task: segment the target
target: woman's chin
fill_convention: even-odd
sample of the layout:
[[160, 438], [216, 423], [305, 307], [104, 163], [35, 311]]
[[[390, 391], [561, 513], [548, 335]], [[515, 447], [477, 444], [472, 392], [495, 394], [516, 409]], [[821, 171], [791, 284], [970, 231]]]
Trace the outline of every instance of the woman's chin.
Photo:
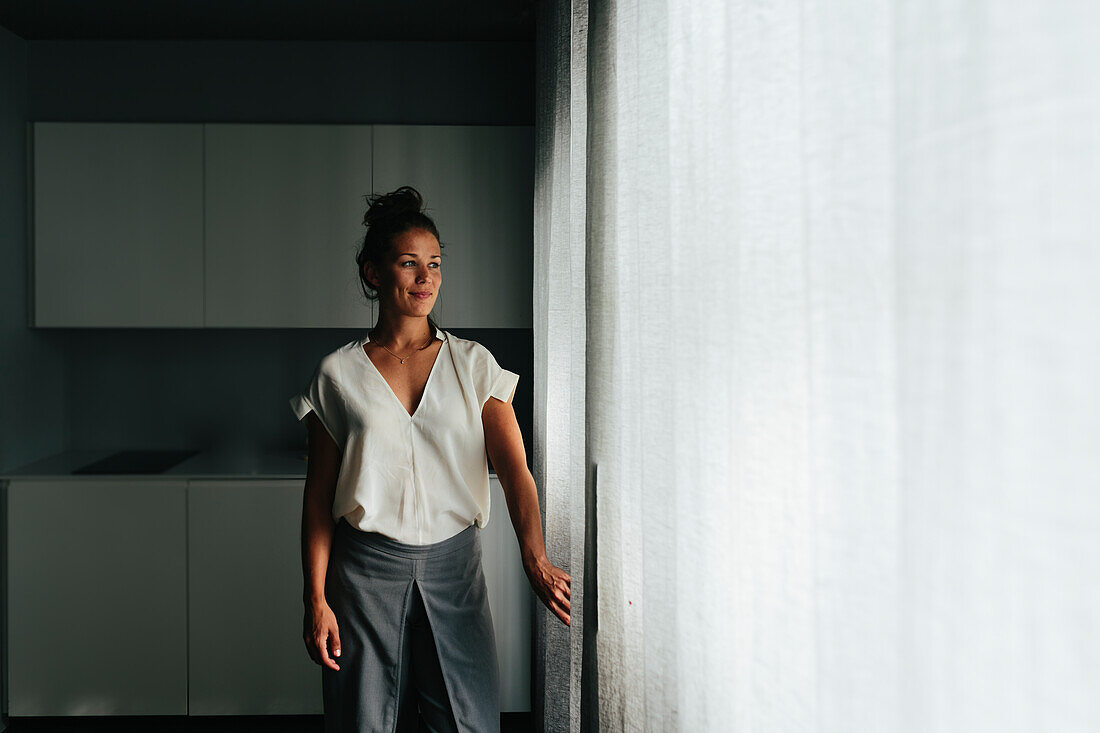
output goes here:
[[413, 304], [403, 310], [403, 315], [418, 317], [424, 317], [430, 315], [433, 307], [434, 303], [429, 304]]

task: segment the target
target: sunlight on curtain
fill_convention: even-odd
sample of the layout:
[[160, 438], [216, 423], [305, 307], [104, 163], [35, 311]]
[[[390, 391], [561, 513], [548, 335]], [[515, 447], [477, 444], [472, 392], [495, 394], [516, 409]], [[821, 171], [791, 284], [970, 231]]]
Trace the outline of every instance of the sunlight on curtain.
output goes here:
[[541, 3], [538, 8], [536, 50], [537, 100], [533, 310], [535, 385], [533, 474], [538, 487], [549, 560], [571, 574], [570, 627], [566, 627], [538, 603], [534, 623], [536, 653], [532, 711], [541, 731], [579, 731], [581, 722], [585, 563], [585, 338], [585, 183], [587, 7], [584, 2]]
[[[536, 354], [546, 389], [540, 413], [548, 543], [569, 548], [575, 564], [586, 549], [578, 526], [586, 487], [596, 498], [587, 508], [594, 555], [594, 658], [580, 666], [576, 639], [554, 647], [572, 654], [569, 681], [546, 679], [545, 700], [570, 696], [568, 727], [577, 730], [576, 686], [597, 694], [599, 720], [585, 716], [585, 729], [667, 731], [1080, 731], [1100, 729], [1100, 230], [1100, 4], [1092, 2], [786, 2], [596, 0], [554, 4], [558, 17], [587, 20], [556, 25], [556, 97], [539, 108], [540, 125], [552, 119], [555, 134], [541, 136], [536, 272]], [[586, 212], [577, 203], [579, 147], [587, 149]], [[587, 73], [587, 126], [580, 129], [577, 75]], [[576, 471], [577, 437], [586, 426], [585, 474]], [[587, 58], [567, 58], [580, 32], [588, 38]]]

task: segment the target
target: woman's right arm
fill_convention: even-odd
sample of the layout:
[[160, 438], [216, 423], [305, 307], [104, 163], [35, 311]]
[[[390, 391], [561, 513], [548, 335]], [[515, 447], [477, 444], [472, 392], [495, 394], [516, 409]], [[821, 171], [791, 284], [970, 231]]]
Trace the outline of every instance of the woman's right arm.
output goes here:
[[336, 621], [325, 597], [325, 581], [335, 526], [332, 516], [332, 510], [341, 459], [340, 449], [313, 411], [306, 415], [308, 435], [308, 459], [303, 501], [302, 536], [302, 549], [304, 588], [303, 599], [305, 608], [304, 639], [311, 657], [316, 663], [339, 669], [332, 657], [339, 656], [340, 645]]

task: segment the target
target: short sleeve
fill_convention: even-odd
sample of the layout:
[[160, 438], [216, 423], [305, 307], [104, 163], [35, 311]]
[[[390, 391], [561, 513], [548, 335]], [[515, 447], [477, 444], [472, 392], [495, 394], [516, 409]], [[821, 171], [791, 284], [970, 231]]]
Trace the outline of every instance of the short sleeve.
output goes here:
[[294, 396], [289, 400], [291, 408], [298, 420], [302, 420], [312, 410], [341, 450], [343, 450], [347, 435], [345, 402], [325, 360], [317, 366], [309, 383], [304, 392]]
[[476, 350], [473, 368], [476, 388], [478, 393], [479, 408], [483, 408], [485, 403], [491, 395], [505, 402], [510, 400], [518, 383], [519, 375], [500, 366], [490, 351], [479, 344]]

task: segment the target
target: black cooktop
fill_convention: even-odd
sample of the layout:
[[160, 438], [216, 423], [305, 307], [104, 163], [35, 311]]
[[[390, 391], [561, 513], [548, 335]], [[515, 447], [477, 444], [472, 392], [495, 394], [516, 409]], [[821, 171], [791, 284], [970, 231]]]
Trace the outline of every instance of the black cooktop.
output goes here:
[[127, 450], [117, 452], [97, 461], [73, 470], [71, 474], [153, 474], [160, 473], [196, 454], [200, 450]]

